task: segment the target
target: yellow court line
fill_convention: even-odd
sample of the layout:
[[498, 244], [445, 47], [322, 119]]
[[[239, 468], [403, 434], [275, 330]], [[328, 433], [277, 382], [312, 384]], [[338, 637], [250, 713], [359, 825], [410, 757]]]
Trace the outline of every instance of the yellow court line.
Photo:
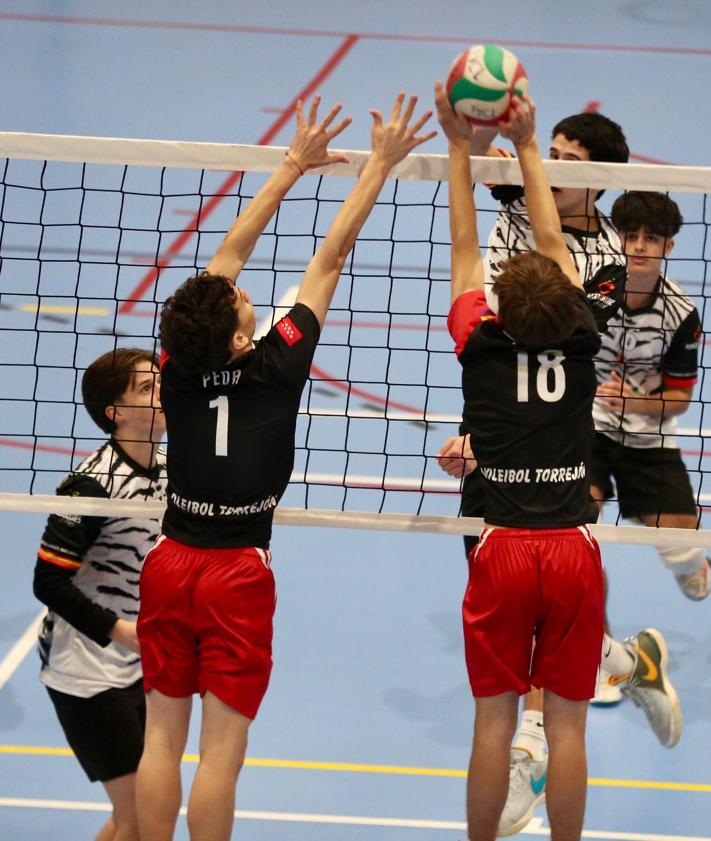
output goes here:
[[[246, 766], [270, 768], [401, 775], [439, 777], [465, 778], [467, 774], [465, 770], [386, 765], [346, 763], [258, 758], [249, 757], [245, 761]], [[664, 790], [690, 792], [711, 793], [711, 784], [641, 780], [598, 778], [588, 778], [588, 784], [594, 786], [620, 788]], [[0, 754], [15, 755], [72, 756], [71, 749], [54, 747], [11, 745], [0, 745]], [[189, 763], [199, 762], [199, 756], [195, 754], [184, 754], [183, 761]]]
[[75, 315], [73, 314], [92, 316], [107, 316], [110, 309], [101, 307], [79, 307], [67, 305], [33, 304], [24, 304], [19, 308], [25, 312], [36, 312], [52, 314], [64, 314]]

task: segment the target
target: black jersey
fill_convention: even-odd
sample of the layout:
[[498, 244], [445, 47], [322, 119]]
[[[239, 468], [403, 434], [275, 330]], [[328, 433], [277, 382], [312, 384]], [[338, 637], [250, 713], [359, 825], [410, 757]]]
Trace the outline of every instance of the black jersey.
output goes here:
[[593, 442], [592, 404], [597, 386], [593, 359], [601, 344], [595, 321], [584, 295], [580, 294], [578, 323], [572, 335], [554, 348], [526, 348], [516, 344], [487, 308], [483, 291], [465, 293], [453, 303], [448, 322], [463, 369], [464, 419], [484, 482], [486, 521], [494, 525], [530, 528], [561, 528], [584, 524], [588, 518], [589, 488], [588, 468]]
[[301, 394], [307, 381], [320, 330], [316, 317], [308, 307], [298, 303], [246, 354], [221, 369], [200, 374], [185, 373], [165, 353], [161, 361], [161, 401], [167, 424], [168, 501], [162, 530], [168, 537], [192, 546], [213, 547], [269, 546], [274, 510], [289, 481], [294, 462], [296, 424]]

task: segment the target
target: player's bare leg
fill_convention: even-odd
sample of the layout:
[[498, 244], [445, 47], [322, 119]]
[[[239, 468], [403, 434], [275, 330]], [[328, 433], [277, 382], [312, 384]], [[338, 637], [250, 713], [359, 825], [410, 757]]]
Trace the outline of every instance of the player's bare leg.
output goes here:
[[550, 691], [546, 691], [544, 704], [545, 726], [549, 749], [549, 756], [546, 798], [547, 811], [551, 829], [551, 841], [579, 841], [582, 832], [587, 788], [587, 767], [585, 745], [585, 729], [588, 701], [571, 701], [563, 698]]
[[479, 697], [475, 698], [476, 710], [473, 745], [467, 784], [467, 809], [469, 837], [470, 841], [492, 841], [496, 836], [499, 822], [507, 797], [509, 785], [509, 764], [510, 748], [517, 722], [518, 706], [518, 696], [512, 691], [490, 697]]
[[203, 700], [202, 723], [200, 739], [200, 761], [191, 790], [188, 808], [188, 823], [191, 841], [229, 841], [233, 825], [237, 779], [245, 758], [249, 728], [251, 720], [228, 706], [210, 692], [206, 692]]
[[96, 841], [140, 841], [136, 803], [136, 773], [124, 775], [104, 783], [103, 784], [112, 804], [113, 816], [98, 835]]
[[192, 696], [181, 698], [170, 698], [153, 689], [146, 696], [147, 714], [144, 752], [137, 772], [136, 791], [140, 834], [141, 838], [153, 841], [171, 841], [182, 800], [180, 768], [187, 737], [192, 701]]
[[[691, 600], [698, 601], [705, 599], [711, 590], [711, 569], [704, 549], [689, 547], [660, 547], [658, 551], [664, 563], [674, 574], [677, 582], [685, 595]], [[692, 529], [698, 528], [698, 520], [695, 514], [642, 514], [639, 519], [647, 526]]]

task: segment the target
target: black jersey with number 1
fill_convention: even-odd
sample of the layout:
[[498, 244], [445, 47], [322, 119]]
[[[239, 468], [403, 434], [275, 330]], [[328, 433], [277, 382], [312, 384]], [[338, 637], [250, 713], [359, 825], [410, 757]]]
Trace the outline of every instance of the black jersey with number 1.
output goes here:
[[485, 488], [486, 521], [493, 525], [527, 528], [560, 528], [580, 525], [588, 521], [589, 489], [588, 469], [593, 443], [592, 404], [597, 386], [593, 359], [601, 344], [592, 311], [581, 291], [577, 324], [571, 336], [554, 347], [527, 348], [515, 343], [487, 307], [483, 292], [473, 291], [462, 295], [452, 304], [448, 324], [463, 369], [464, 425], [469, 432]]
[[320, 330], [316, 317], [307, 306], [298, 303], [245, 355], [217, 370], [195, 375], [184, 372], [165, 353], [161, 361], [161, 400], [167, 424], [168, 501], [162, 532], [170, 538], [192, 546], [220, 548], [250, 546], [268, 549], [274, 510], [288, 483], [294, 464], [296, 423], [301, 394], [307, 381]]

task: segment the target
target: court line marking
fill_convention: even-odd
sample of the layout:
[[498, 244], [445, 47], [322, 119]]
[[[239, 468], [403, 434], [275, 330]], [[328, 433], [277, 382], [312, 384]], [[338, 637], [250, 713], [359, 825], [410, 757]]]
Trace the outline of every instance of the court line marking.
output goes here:
[[[226, 32], [291, 36], [342, 38], [351, 35], [365, 40], [408, 41], [430, 43], [460, 43], [469, 45], [475, 41], [474, 36], [440, 36], [409, 34], [369, 32], [349, 33], [345, 31], [253, 26], [243, 26], [225, 23], [188, 22], [164, 20], [145, 20], [38, 14], [32, 13], [0, 12], [0, 20], [78, 25], [155, 29], [202, 31], [222, 33]], [[495, 38], [495, 42], [502, 45], [546, 49], [559, 49], [620, 52], [665, 53], [695, 56], [711, 56], [711, 49], [649, 45], [616, 45], [507, 39]], [[484, 43], [493, 39], [478, 35], [478, 42]]]
[[[143, 300], [146, 293], [156, 285], [160, 276], [160, 269], [169, 266], [175, 256], [179, 254], [184, 244], [197, 234], [200, 224], [207, 219], [242, 177], [242, 170], [231, 173], [219, 186], [213, 196], [192, 215], [182, 231], [170, 244], [160, 258], [156, 261], [157, 265], [149, 270], [131, 292], [117, 310], [120, 315], [131, 314], [137, 302]], [[269, 144], [295, 114], [297, 102], [306, 100], [333, 72], [359, 40], [357, 35], [344, 34], [342, 42], [321, 68], [285, 108], [283, 112], [255, 144], [261, 146]]]
[[[431, 768], [393, 765], [334, 762], [247, 757], [245, 761], [245, 766], [276, 769], [322, 771], [412, 776], [443, 777], [463, 779], [468, 775], [465, 769]], [[588, 778], [588, 786], [676, 791], [699, 793], [711, 793], [711, 784], [664, 781], [597, 778]], [[61, 757], [68, 757], [74, 755], [69, 747], [58, 747], [23, 745], [0, 745], [0, 755], [15, 755]], [[199, 762], [199, 755], [185, 753], [182, 762], [193, 764]]]
[[36, 643], [39, 629], [46, 613], [46, 608], [43, 608], [32, 621], [7, 654], [0, 663], [0, 690], [5, 686], [30, 651]]
[[[267, 821], [398, 828], [429, 829], [440, 829], [460, 832], [466, 830], [466, 824], [462, 821], [376, 817], [372, 816], [361, 816], [245, 810], [235, 810], [234, 817], [239, 820], [256, 820]], [[111, 804], [88, 801], [70, 801], [4, 797], [0, 797], [0, 807], [107, 812], [111, 810]], [[582, 838], [601, 839], [608, 839], [616, 841], [711, 841], [708, 836], [673, 835], [668, 834], [625, 832], [583, 829]], [[525, 835], [550, 836], [550, 828], [543, 826], [543, 818], [536, 817], [519, 833]], [[187, 811], [185, 807], [180, 809], [180, 815], [186, 815]]]

